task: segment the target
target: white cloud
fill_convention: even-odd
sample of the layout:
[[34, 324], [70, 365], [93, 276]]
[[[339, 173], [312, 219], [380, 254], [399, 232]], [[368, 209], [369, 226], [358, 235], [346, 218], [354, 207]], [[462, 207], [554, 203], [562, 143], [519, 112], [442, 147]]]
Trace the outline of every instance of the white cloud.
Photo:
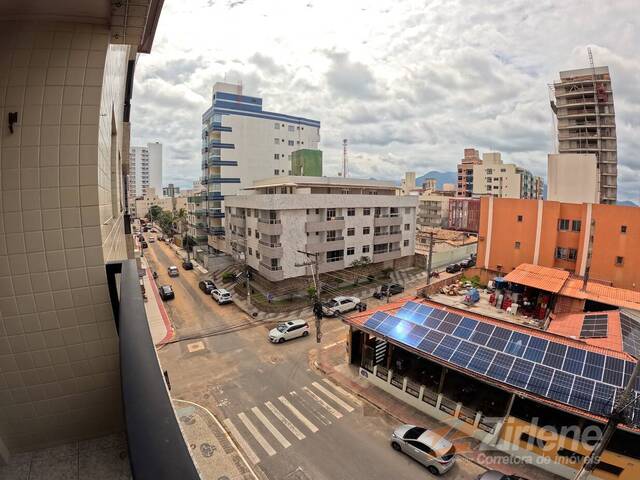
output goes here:
[[538, 174], [545, 174], [546, 156], [553, 142], [547, 85], [558, 77], [558, 71], [587, 66], [586, 47], [591, 45], [597, 64], [609, 65], [612, 74], [618, 131], [620, 199], [637, 199], [640, 188], [640, 141], [637, 132], [640, 122], [640, 63], [636, 47], [640, 42], [640, 28], [635, 0], [607, 2], [573, 0], [565, 2], [516, 0], [489, 4], [481, 1], [353, 0], [348, 2], [335, 0], [263, 2], [256, 0], [170, 0], [165, 2], [152, 53], [139, 58], [133, 102], [133, 142], [161, 141], [165, 145], [165, 180], [188, 184], [200, 175], [200, 146], [201, 114], [210, 106], [211, 86], [220, 79], [242, 80], [246, 94], [263, 96], [265, 109], [315, 118], [322, 122], [321, 134], [327, 173], [331, 174], [341, 170], [342, 137], [350, 140], [350, 170], [354, 176], [398, 179], [407, 168], [422, 173], [431, 170], [452, 171], [466, 147], [502, 151], [504, 160], [518, 162]]

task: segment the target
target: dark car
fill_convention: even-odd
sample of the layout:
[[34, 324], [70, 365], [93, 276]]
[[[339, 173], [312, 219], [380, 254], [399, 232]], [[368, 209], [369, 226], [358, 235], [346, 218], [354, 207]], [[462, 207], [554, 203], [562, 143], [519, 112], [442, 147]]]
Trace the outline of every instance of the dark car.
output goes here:
[[216, 286], [213, 281], [209, 280], [204, 280], [199, 282], [199, 286], [200, 290], [209, 295], [210, 295], [212, 290], [216, 289]]
[[455, 264], [448, 265], [445, 270], [448, 273], [456, 273], [460, 271], [461, 271], [462, 268], [460, 264], [455, 263]]
[[142, 241], [141, 243], [141, 247], [144, 249], [148, 248], [148, 243], [146, 241]]
[[163, 285], [159, 287], [159, 291], [161, 298], [165, 301], [170, 300], [175, 298], [175, 295], [173, 290], [171, 286], [169, 285]]
[[183, 261], [182, 265], [183, 269], [188, 270], [193, 270], [194, 267], [192, 262], [190, 261]]
[[373, 294], [374, 297], [380, 299], [386, 297], [387, 295], [391, 296], [400, 293], [404, 291], [404, 287], [399, 284], [393, 284], [389, 285], [387, 284], [383, 284], [380, 289]]

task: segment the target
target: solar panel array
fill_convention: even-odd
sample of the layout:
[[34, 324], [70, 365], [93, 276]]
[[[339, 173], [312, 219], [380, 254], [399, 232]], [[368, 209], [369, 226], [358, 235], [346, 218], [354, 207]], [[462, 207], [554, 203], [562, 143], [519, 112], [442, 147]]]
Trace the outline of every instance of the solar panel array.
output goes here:
[[608, 329], [608, 314], [586, 314], [584, 317], [580, 335], [580, 338], [603, 338], [607, 337]]
[[620, 313], [621, 329], [624, 351], [632, 355], [637, 358], [640, 356], [640, 312], [621, 308]]
[[[469, 318], [462, 315], [415, 302], [409, 302], [393, 315], [376, 311], [363, 325], [380, 335], [411, 347], [427, 355], [450, 363], [460, 368], [528, 392], [599, 415], [611, 414], [615, 399], [622, 393], [634, 367], [633, 362], [567, 345]], [[629, 420], [635, 424], [640, 421], [640, 408], [635, 406]], [[637, 397], [640, 380], [636, 386]]]

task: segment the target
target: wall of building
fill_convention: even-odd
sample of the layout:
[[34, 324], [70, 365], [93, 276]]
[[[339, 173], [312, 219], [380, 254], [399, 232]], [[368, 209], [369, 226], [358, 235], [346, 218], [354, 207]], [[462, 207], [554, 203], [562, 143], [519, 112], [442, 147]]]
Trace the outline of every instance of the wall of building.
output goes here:
[[599, 203], [599, 174], [597, 166], [597, 160], [595, 154], [548, 154], [548, 181], [547, 200], [574, 203]]
[[104, 26], [56, 22], [22, 23], [14, 21], [0, 25], [0, 108], [5, 112], [18, 111], [18, 122], [12, 135], [5, 127], [0, 138], [1, 171], [0, 276], [0, 436], [11, 451], [94, 436], [121, 428], [121, 403], [117, 338], [106, 282], [104, 262], [127, 258], [123, 232], [122, 177], [121, 172], [125, 127], [122, 122], [123, 92], [130, 47], [109, 45], [109, 30]]

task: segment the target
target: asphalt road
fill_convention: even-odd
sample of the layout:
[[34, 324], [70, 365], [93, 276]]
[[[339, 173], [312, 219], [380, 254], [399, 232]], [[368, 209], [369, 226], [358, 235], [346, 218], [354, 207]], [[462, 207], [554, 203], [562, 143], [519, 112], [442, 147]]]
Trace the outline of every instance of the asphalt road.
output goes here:
[[[195, 271], [183, 271], [176, 256], [166, 244], [150, 243], [145, 255], [159, 275], [158, 284], [169, 283], [174, 287], [176, 299], [165, 304], [176, 331], [176, 340], [158, 350], [162, 366], [169, 371], [173, 397], [194, 402], [207, 408], [223, 423], [256, 471], [268, 479], [352, 480], [357, 479], [378, 480], [432, 478], [420, 464], [390, 448], [389, 436], [396, 424], [391, 417], [330, 383], [309, 364], [309, 355], [317, 346], [313, 330], [308, 337], [277, 345], [268, 343], [266, 326], [257, 325], [233, 304], [220, 306], [198, 289], [199, 276]], [[323, 345], [345, 341], [346, 329], [339, 320], [325, 320]], [[477, 473], [460, 464], [455, 466], [445, 477], [458, 479], [474, 478]], [[180, 268], [180, 277], [168, 278], [165, 268], [176, 264]], [[239, 325], [241, 330], [227, 332]]]

